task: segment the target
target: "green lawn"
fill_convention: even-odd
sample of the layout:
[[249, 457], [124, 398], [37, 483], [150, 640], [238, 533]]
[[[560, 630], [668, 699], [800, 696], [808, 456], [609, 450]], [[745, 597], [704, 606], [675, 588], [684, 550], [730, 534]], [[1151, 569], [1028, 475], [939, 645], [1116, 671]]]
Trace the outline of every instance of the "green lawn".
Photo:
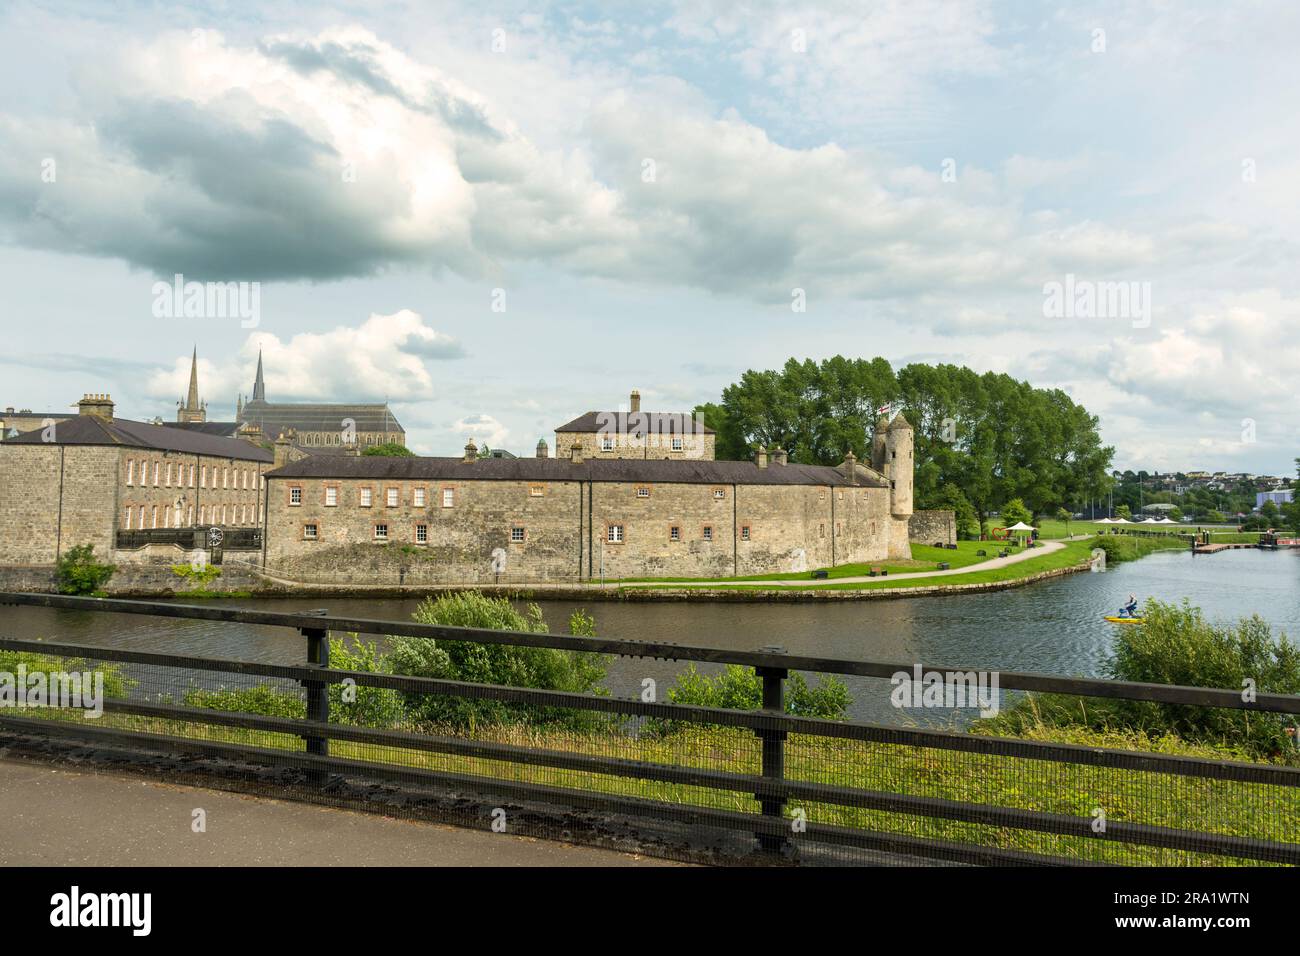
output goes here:
[[[999, 542], [981, 542], [957, 541], [957, 548], [953, 550], [915, 543], [910, 546], [912, 557], [910, 561], [895, 560], [846, 564], [824, 569], [829, 579], [869, 575], [871, 568], [884, 568], [891, 574], [935, 570], [940, 562], [948, 562], [953, 569], [977, 564], [995, 557], [1004, 544]], [[757, 581], [806, 579], [813, 580], [811, 571], [799, 572], [779, 572], [757, 575], [718, 578], [704, 577], [678, 577], [606, 579], [608, 583], [632, 583], [639, 582], [662, 583], [720, 581]], [[981, 550], [988, 552], [984, 557], [977, 554]]]

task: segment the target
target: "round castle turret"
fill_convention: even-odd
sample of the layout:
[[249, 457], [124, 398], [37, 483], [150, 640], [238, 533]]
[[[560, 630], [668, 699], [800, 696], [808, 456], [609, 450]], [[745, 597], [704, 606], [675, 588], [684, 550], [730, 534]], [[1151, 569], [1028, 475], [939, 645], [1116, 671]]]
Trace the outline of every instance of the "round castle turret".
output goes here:
[[912, 427], [900, 412], [890, 423], [884, 435], [885, 471], [891, 482], [891, 513], [896, 517], [903, 518], [911, 516], [913, 512], [914, 433]]

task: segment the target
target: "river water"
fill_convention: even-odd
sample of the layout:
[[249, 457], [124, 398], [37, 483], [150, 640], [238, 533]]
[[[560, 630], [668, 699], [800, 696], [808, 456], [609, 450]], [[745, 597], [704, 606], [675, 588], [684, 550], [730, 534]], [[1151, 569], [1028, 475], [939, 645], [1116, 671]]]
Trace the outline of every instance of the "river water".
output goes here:
[[[1043, 672], [1068, 676], [1097, 676], [1116, 629], [1103, 621], [1133, 591], [1139, 599], [1188, 600], [1213, 619], [1232, 620], [1255, 613], [1294, 639], [1300, 638], [1300, 551], [1233, 550], [1196, 558], [1187, 552], [1162, 552], [1097, 573], [1082, 573], [1007, 591], [938, 597], [797, 604], [697, 603], [541, 602], [552, 631], [565, 632], [569, 613], [586, 606], [602, 636], [749, 650], [775, 645], [797, 654], [991, 670]], [[304, 645], [298, 633], [281, 628], [20, 607], [0, 609], [5, 637], [42, 638], [80, 644], [285, 663], [303, 661]], [[418, 602], [398, 599], [278, 598], [218, 601], [213, 603], [287, 611], [326, 607], [331, 614], [406, 620]], [[887, 681], [849, 678], [853, 718], [879, 722], [932, 723], [952, 720], [889, 707]], [[683, 665], [663, 661], [615, 660], [606, 683], [615, 695], [636, 697], [646, 676], [667, 687]]]

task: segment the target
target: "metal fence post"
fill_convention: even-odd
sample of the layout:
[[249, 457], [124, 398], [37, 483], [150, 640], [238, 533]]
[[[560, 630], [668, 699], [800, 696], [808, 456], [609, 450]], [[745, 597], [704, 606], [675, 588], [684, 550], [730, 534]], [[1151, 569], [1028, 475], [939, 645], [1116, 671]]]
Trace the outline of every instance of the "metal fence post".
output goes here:
[[[306, 691], [306, 719], [327, 724], [329, 718], [329, 701], [328, 686], [327, 682], [304, 680], [303, 685]], [[300, 631], [307, 641], [307, 662], [309, 666], [329, 668], [329, 651], [328, 630], [324, 628], [301, 628]], [[328, 757], [329, 747], [329, 738], [305, 734], [306, 753]], [[324, 616], [325, 610], [313, 612]]]
[[[762, 742], [762, 777], [780, 780], [784, 778], [784, 745], [787, 733], [784, 729], [759, 729], [755, 732]], [[789, 670], [782, 668], [759, 667], [755, 669], [762, 682], [762, 710], [777, 715], [784, 715], [783, 685]], [[785, 797], [757, 794], [764, 817], [783, 818]], [[779, 852], [788, 841], [785, 837], [762, 833], [757, 836], [762, 850]]]

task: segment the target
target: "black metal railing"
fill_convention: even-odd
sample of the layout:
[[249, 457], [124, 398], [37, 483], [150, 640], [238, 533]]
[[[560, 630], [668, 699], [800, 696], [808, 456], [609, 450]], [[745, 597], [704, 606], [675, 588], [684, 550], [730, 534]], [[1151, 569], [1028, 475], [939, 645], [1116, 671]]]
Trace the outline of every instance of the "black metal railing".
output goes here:
[[[204, 525], [187, 528], [171, 528], [120, 530], [116, 532], [116, 548], [120, 550], [134, 550], [150, 545], [172, 545], [186, 550], [197, 549], [218, 549], [226, 551], [260, 551], [262, 546], [262, 532], [260, 528], [225, 528]], [[214, 535], [214, 529], [221, 534]]]
[[[693, 858], [766, 859], [987, 864], [1242, 863], [1300, 864], [1300, 767], [1044, 740], [793, 716], [783, 710], [784, 684], [792, 671], [888, 679], [915, 666], [674, 644], [475, 629], [304, 613], [0, 592], [0, 604], [77, 609], [296, 629], [306, 640], [306, 665], [285, 665], [41, 641], [0, 639], [0, 651], [33, 654], [47, 661], [103, 662], [120, 680], [99, 721], [48, 712], [0, 710], [0, 728], [11, 734], [206, 759], [228, 776], [237, 767], [263, 791], [367, 805], [382, 784], [381, 805], [482, 826], [504, 796], [528, 833], [618, 842], [608, 834], [635, 832], [640, 848]], [[754, 667], [762, 683], [762, 708], [753, 711], [330, 667], [330, 632], [555, 649], [603, 655]], [[1299, 715], [1300, 696], [1239, 691], [998, 672], [1002, 689]], [[339, 707], [339, 693], [360, 688], [410, 699], [494, 702], [540, 717], [536, 723], [510, 725], [400, 726], [372, 724]], [[543, 715], [599, 715], [634, 727], [544, 731]], [[287, 712], [249, 711], [231, 702], [231, 691], [272, 694]]]

